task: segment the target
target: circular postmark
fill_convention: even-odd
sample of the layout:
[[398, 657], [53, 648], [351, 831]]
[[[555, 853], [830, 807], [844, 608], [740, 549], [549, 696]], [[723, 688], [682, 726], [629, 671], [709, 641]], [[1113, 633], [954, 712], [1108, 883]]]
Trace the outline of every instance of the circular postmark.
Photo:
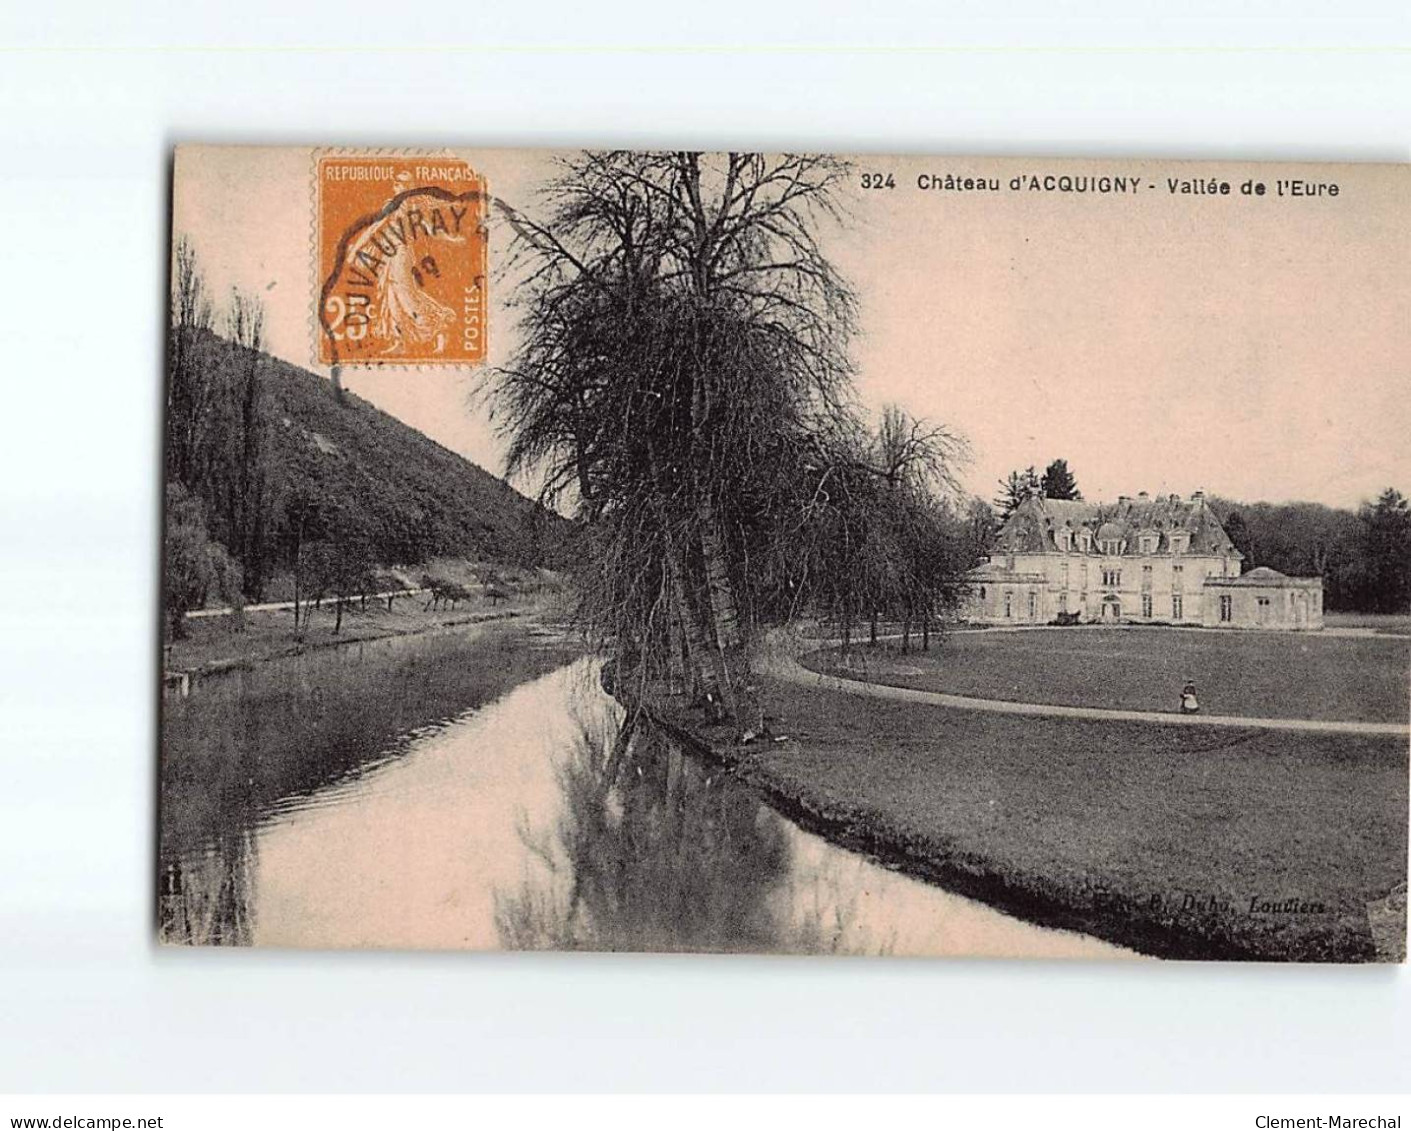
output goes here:
[[317, 361], [327, 365], [474, 365], [485, 361], [487, 345], [487, 191], [484, 179], [457, 157], [337, 155], [317, 159]]

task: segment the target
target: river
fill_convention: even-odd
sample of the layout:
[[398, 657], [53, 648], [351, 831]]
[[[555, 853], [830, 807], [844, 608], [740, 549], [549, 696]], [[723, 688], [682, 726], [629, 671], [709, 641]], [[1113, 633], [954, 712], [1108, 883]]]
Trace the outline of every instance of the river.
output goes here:
[[160, 933], [167, 943], [315, 947], [713, 951], [1106, 957], [1130, 953], [1080, 934], [1037, 927], [898, 873], [803, 831], [726, 773], [696, 762], [663, 736], [646, 732], [613, 757], [620, 710], [599, 688], [593, 663], [572, 657], [557, 638], [515, 625], [384, 640], [313, 652], [198, 683], [189, 697], [165, 704], [159, 895]]

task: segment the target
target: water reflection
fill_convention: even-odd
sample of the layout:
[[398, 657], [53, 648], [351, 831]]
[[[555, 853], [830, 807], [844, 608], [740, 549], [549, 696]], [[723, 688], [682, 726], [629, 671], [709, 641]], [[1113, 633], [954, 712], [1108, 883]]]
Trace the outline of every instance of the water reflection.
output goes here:
[[249, 945], [252, 941], [253, 878], [255, 871], [256, 839], [248, 829], [229, 833], [199, 852], [165, 862], [161, 870], [159, 892], [160, 936], [166, 941], [197, 945]]
[[595, 949], [650, 951], [814, 951], [834, 949], [842, 933], [788, 920], [776, 896], [790, 881], [791, 853], [784, 825], [751, 794], [684, 756], [679, 746], [643, 722], [630, 736], [584, 724], [557, 774], [563, 809], [550, 836], [526, 818], [518, 829], [521, 841], [548, 874], [497, 900], [496, 926], [506, 948]]
[[897, 873], [801, 831], [729, 774], [686, 757], [667, 737], [644, 726], [623, 734], [620, 708], [599, 688], [595, 664], [531, 650], [522, 634], [414, 642], [253, 673], [212, 695], [201, 689], [167, 714], [159, 907], [163, 939], [191, 944], [492, 949], [510, 948], [1088, 956], [1121, 953], [1093, 939], [1035, 927]]
[[562, 665], [572, 655], [556, 637], [535, 638], [518, 627], [486, 626], [482, 629], [371, 641], [307, 653], [201, 681], [188, 698], [167, 700], [163, 705], [158, 909], [160, 938], [175, 943], [247, 944], [256, 940], [257, 886], [267, 870], [258, 864], [264, 828], [298, 812], [358, 802], [369, 779], [466, 714], [502, 696], [509, 689]]
[[1039, 928], [903, 875], [800, 830], [727, 772], [698, 762], [667, 735], [643, 722], [629, 734], [616, 732], [617, 713], [579, 721], [571, 750], [564, 751], [556, 776], [562, 809], [550, 824], [522, 812], [517, 831], [525, 851], [526, 875], [518, 886], [497, 894], [495, 923], [501, 945], [513, 949], [1088, 957], [1126, 956], [1131, 953], [1081, 935]]

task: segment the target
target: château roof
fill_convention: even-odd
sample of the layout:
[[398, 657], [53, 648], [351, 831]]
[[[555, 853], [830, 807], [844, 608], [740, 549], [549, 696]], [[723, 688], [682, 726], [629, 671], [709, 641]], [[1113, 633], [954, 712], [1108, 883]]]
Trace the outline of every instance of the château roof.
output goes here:
[[1240, 576], [1231, 578], [1209, 578], [1204, 584], [1219, 587], [1297, 588], [1307, 588], [1320, 585], [1320, 578], [1292, 577], [1268, 567], [1258, 567]]
[[1057, 500], [1031, 495], [1010, 515], [996, 537], [995, 550], [1002, 553], [1036, 553], [1062, 550], [1059, 537], [1065, 529], [1073, 532], [1073, 551], [1080, 551], [1079, 534], [1084, 530], [1093, 536], [1092, 552], [1098, 552], [1102, 540], [1120, 540], [1122, 554], [1136, 555], [1139, 551], [1138, 535], [1156, 535], [1156, 552], [1170, 552], [1172, 534], [1188, 535], [1186, 553], [1241, 558], [1201, 493], [1187, 500], [1175, 495], [1122, 497], [1112, 505], [1079, 500]]

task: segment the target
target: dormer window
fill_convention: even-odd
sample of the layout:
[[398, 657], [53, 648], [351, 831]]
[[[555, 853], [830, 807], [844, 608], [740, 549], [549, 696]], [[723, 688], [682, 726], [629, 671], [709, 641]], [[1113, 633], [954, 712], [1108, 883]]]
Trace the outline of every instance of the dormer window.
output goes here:
[[1118, 555], [1120, 552], [1120, 540], [1113, 539], [1102, 541], [1102, 553], [1109, 555]]
[[1170, 545], [1173, 553], [1184, 553], [1189, 547], [1189, 534], [1185, 532], [1173, 532], [1170, 537]]
[[1091, 533], [1087, 531], [1083, 531], [1080, 535], [1080, 547], [1083, 552], [1090, 552], [1092, 548], [1092, 537]]
[[1156, 552], [1158, 541], [1158, 536], [1153, 534], [1151, 535], [1142, 535], [1140, 538], [1140, 552], [1143, 554], [1152, 554]]

